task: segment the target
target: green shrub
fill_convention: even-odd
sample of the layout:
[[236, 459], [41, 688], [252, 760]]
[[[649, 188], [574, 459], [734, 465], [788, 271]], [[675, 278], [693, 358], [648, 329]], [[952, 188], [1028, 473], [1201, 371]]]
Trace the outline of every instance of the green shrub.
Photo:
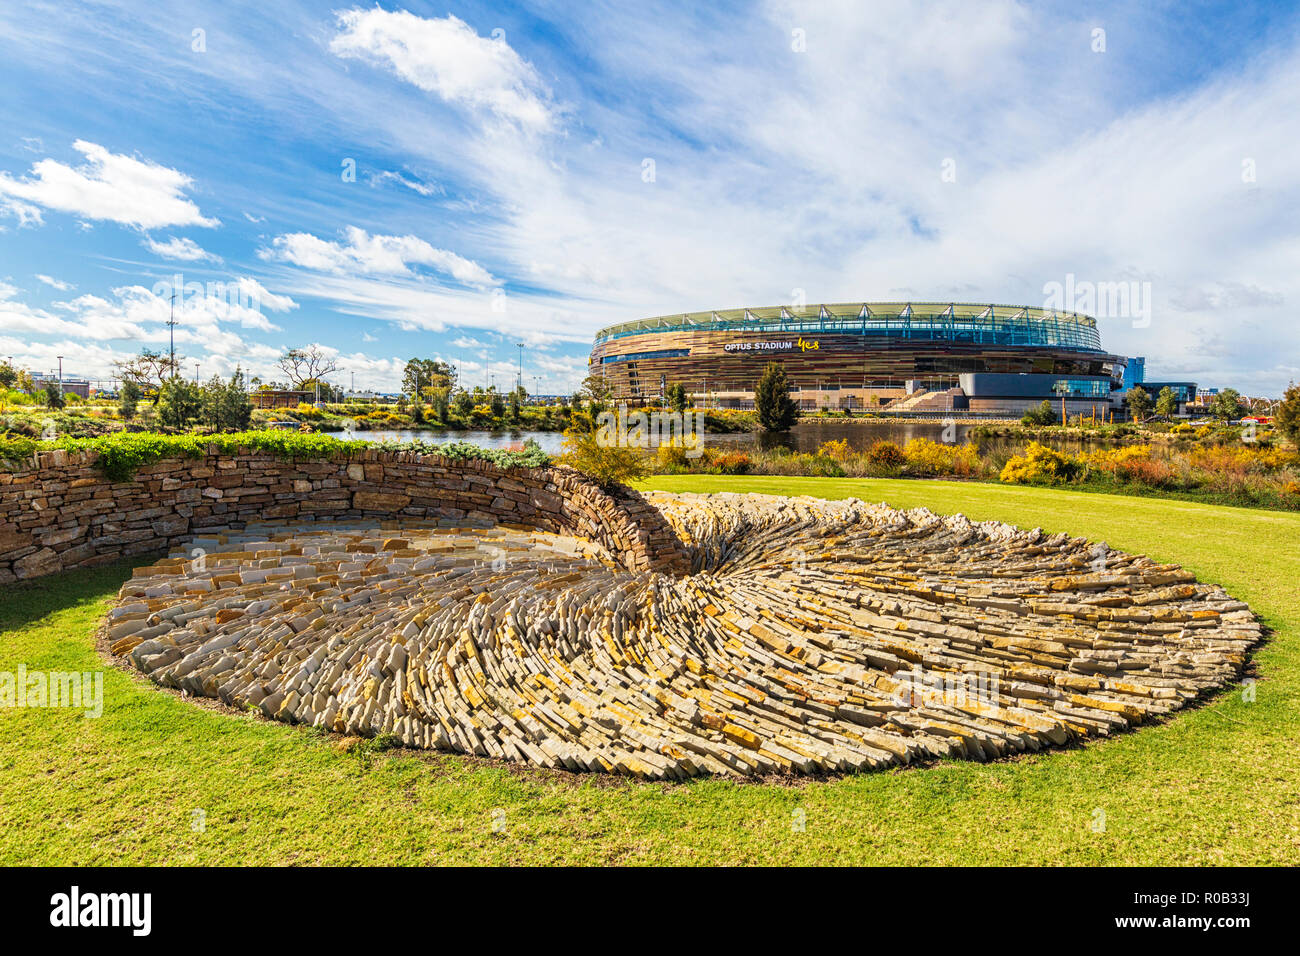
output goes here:
[[502, 468], [521, 467], [543, 467], [550, 463], [550, 456], [530, 437], [520, 449], [486, 449], [468, 442], [460, 441], [439, 444], [417, 440], [402, 442], [382, 442], [372, 443], [372, 447], [385, 451], [407, 451], [422, 454], [437, 454], [457, 461], [483, 460]]
[[35, 439], [21, 435], [17, 435], [7, 432], [0, 436], [0, 460], [11, 461], [21, 461], [29, 458], [38, 450], [40, 443]]
[[137, 383], [129, 379], [124, 381], [120, 390], [118, 411], [124, 419], [129, 419], [135, 415], [141, 392]]
[[896, 443], [886, 440], [877, 440], [870, 446], [865, 455], [867, 462], [874, 468], [884, 473], [895, 473], [906, 463], [907, 458], [903, 451]]
[[199, 418], [203, 403], [202, 388], [179, 377], [173, 377], [162, 385], [159, 395], [158, 408], [159, 419], [164, 426], [177, 429], [184, 429]]
[[570, 428], [564, 432], [564, 454], [558, 459], [559, 463], [583, 473], [604, 487], [627, 483], [646, 477], [649, 473], [648, 459], [635, 448], [600, 441], [597, 432], [579, 428]]
[[1022, 424], [1028, 426], [1046, 426], [1054, 424], [1057, 419], [1050, 400], [1044, 400], [1041, 404], [1026, 411], [1021, 420]]

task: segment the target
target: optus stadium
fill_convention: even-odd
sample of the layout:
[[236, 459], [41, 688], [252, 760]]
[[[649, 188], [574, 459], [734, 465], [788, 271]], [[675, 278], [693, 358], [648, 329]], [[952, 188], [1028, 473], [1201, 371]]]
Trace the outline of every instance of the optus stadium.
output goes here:
[[767, 362], [781, 362], [792, 385], [791, 393], [803, 409], [883, 410], [921, 415], [963, 412], [979, 415], [1017, 415], [1045, 398], [1066, 403], [1070, 414], [1101, 412], [1120, 403], [1127, 359], [1103, 351], [1095, 317], [1022, 306], [962, 303], [872, 302], [809, 305], [801, 309], [781, 306], [679, 314], [627, 322], [601, 329], [596, 335], [588, 370], [608, 383], [615, 399], [639, 405], [660, 397], [667, 385], [682, 384], [697, 403], [726, 408], [752, 408], [755, 384]]

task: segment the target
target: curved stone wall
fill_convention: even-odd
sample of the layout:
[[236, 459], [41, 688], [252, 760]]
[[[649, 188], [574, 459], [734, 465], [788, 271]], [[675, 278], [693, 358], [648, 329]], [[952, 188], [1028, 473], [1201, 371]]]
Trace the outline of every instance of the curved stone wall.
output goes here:
[[688, 568], [685, 550], [659, 512], [628, 488], [610, 494], [579, 473], [559, 468], [500, 468], [490, 463], [403, 452], [365, 451], [331, 459], [287, 460], [266, 453], [222, 454], [213, 452], [196, 459], [170, 458], [142, 467], [131, 482], [108, 482], [96, 466], [96, 453], [41, 452], [19, 470], [0, 472], [0, 584], [74, 568], [106, 563], [122, 557], [164, 551], [198, 532], [237, 529], [255, 520], [296, 522], [337, 518], [404, 518], [443, 519], [458, 523], [488, 521], [575, 535], [596, 542], [627, 569], [683, 573]]

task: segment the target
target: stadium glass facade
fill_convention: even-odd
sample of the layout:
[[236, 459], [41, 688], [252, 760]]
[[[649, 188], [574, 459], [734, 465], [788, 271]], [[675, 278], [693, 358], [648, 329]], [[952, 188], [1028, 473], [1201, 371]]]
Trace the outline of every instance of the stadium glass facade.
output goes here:
[[1094, 317], [1019, 306], [958, 303], [871, 302], [742, 309], [664, 316], [617, 324], [597, 332], [590, 360], [590, 373], [605, 379], [618, 399], [636, 402], [657, 398], [666, 385], [680, 383], [700, 401], [725, 407], [752, 407], [754, 385], [767, 361], [781, 362], [803, 407], [875, 408], [888, 407], [919, 412], [970, 407], [961, 388], [962, 376], [985, 374], [1034, 376], [1018, 384], [1050, 397], [1063, 394], [1081, 401], [1102, 402], [1123, 383], [1125, 358], [1104, 352]]

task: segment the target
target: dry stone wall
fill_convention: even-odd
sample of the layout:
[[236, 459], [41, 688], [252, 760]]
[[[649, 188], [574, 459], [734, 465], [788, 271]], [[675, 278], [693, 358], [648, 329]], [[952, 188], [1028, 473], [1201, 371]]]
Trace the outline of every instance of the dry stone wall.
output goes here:
[[70, 569], [106, 563], [124, 556], [163, 552], [201, 532], [237, 529], [257, 520], [294, 522], [343, 518], [406, 518], [443, 519], [449, 523], [504, 523], [582, 537], [598, 543], [627, 570], [685, 571], [687, 557], [669, 524], [636, 493], [625, 488], [611, 495], [577, 472], [558, 468], [500, 468], [490, 463], [403, 452], [364, 451], [327, 460], [286, 460], [266, 453], [218, 454], [215, 449], [198, 459], [171, 458], [142, 467], [132, 481], [109, 482], [96, 465], [96, 453], [41, 452], [19, 470], [0, 472], [0, 584]]

